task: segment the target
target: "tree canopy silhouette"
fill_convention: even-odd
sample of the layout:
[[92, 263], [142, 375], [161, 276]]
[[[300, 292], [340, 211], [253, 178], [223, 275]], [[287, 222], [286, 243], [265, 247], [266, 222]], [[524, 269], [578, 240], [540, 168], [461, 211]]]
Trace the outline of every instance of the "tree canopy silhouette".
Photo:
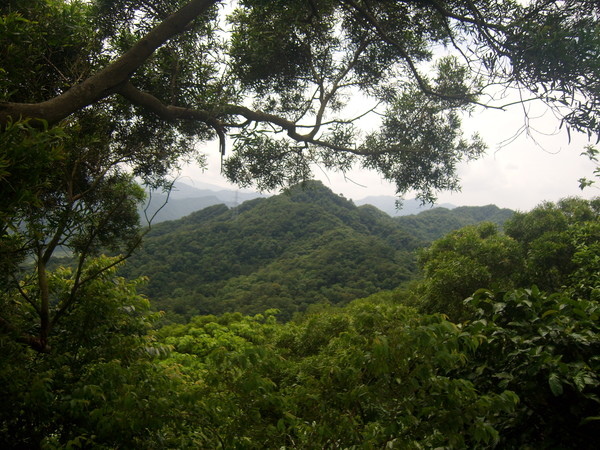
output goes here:
[[[457, 189], [456, 163], [482, 154], [485, 146], [477, 136], [463, 138], [459, 114], [477, 104], [499, 109], [507, 106], [489, 97], [493, 86], [522, 88], [521, 102], [538, 99], [547, 103], [570, 128], [598, 133], [599, 62], [598, 3], [588, 0], [536, 0], [523, 4], [514, 1], [426, 0], [415, 1], [367, 0], [312, 0], [223, 2], [215, 0], [113, 0], [32, 2], [9, 0], [2, 9], [3, 68], [0, 72], [0, 124], [34, 118], [54, 125], [74, 120], [85, 111], [94, 110], [109, 122], [103, 131], [114, 137], [112, 147], [124, 148], [127, 141], [145, 156], [136, 162], [142, 173], [156, 172], [174, 158], [193, 153], [193, 143], [218, 137], [223, 153], [228, 136], [234, 141], [224, 171], [232, 181], [271, 189], [309, 178], [312, 163], [344, 171], [358, 160], [365, 167], [376, 169], [396, 184], [399, 193], [415, 188], [427, 200], [439, 189]], [[380, 127], [372, 132], [360, 121], [368, 114], [380, 117]], [[356, 99], [364, 109], [346, 107]]]

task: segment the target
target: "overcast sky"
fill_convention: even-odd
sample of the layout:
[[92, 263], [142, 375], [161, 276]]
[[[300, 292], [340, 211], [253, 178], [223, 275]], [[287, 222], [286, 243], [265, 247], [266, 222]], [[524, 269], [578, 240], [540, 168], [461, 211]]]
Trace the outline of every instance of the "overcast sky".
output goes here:
[[[600, 190], [594, 187], [581, 191], [577, 180], [582, 177], [593, 178], [594, 165], [585, 157], [580, 156], [588, 142], [587, 136], [572, 133], [570, 144], [566, 131], [557, 132], [559, 123], [545, 108], [528, 106], [530, 121], [529, 135], [525, 132], [508, 144], [504, 142], [514, 136], [524, 124], [524, 114], [521, 106], [515, 106], [510, 111], [478, 110], [464, 120], [465, 135], [470, 135], [477, 130], [489, 147], [486, 155], [477, 161], [461, 164], [459, 172], [462, 186], [461, 192], [456, 193], [442, 192], [438, 194], [438, 203], [451, 203], [457, 206], [471, 206], [493, 204], [502, 207], [525, 211], [546, 200], [555, 201], [568, 196], [581, 196], [587, 198], [600, 195]], [[344, 176], [336, 173], [324, 173], [317, 168], [314, 175], [335, 192], [356, 200], [375, 195], [395, 195], [394, 185], [384, 182], [377, 173], [357, 170]], [[207, 143], [204, 148], [208, 157], [208, 170], [202, 171], [192, 166], [183, 170], [181, 181], [198, 186], [203, 182], [233, 189], [220, 174], [220, 161], [217, 143]], [[409, 193], [406, 198], [415, 197]]]
[[[590, 187], [581, 192], [578, 180], [583, 177], [592, 178], [595, 165], [581, 154], [588, 143], [587, 136], [571, 133], [571, 140], [564, 129], [559, 132], [559, 121], [540, 103], [531, 103], [516, 105], [505, 111], [481, 108], [463, 121], [466, 137], [477, 131], [489, 147], [486, 155], [476, 161], [461, 164], [459, 170], [462, 188], [460, 192], [438, 192], [438, 203], [449, 203], [459, 206], [478, 206], [490, 204], [522, 211], [529, 210], [544, 201], [556, 201], [567, 196], [578, 196], [589, 198], [600, 195], [600, 188]], [[314, 172], [315, 176], [336, 193], [355, 200], [359, 200], [369, 196], [396, 195], [393, 185], [382, 180], [378, 173], [356, 170], [345, 175], [337, 173], [324, 173], [317, 167]], [[201, 183], [207, 183], [236, 190], [220, 174], [220, 156], [217, 142], [203, 144], [208, 161], [208, 167], [205, 171], [192, 166], [185, 168], [181, 175], [181, 181], [200, 187]], [[519, 99], [521, 94], [517, 89], [487, 92], [496, 103], [509, 103]], [[350, 112], [347, 117], [355, 117], [364, 112], [366, 101], [358, 95], [353, 95], [347, 108]], [[525, 124], [525, 116], [530, 118], [528, 133], [522, 133], [517, 139], [512, 139]], [[439, 47], [433, 51], [440, 56], [452, 50]], [[405, 194], [406, 199], [415, 198], [414, 192]], [[431, 63], [424, 63], [427, 68]]]

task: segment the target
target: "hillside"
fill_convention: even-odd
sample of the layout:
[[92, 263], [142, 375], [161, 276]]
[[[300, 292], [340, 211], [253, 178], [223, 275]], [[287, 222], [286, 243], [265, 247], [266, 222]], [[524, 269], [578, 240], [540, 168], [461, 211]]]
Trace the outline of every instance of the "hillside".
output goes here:
[[186, 316], [193, 314], [212, 314], [233, 311], [255, 314], [269, 308], [279, 308], [284, 319], [316, 303], [344, 303], [386, 289], [391, 289], [414, 277], [416, 270], [414, 250], [422, 245], [422, 237], [412, 230], [371, 205], [357, 207], [350, 201], [333, 193], [320, 182], [309, 182], [276, 196], [251, 200], [231, 209], [224, 204], [211, 206], [179, 220], [160, 223], [153, 228], [142, 247], [128, 262], [124, 270], [127, 277], [148, 276], [150, 280], [145, 291], [156, 307]]
[[393, 218], [403, 230], [419, 241], [424, 244], [429, 243], [441, 237], [450, 232], [466, 226], [488, 221], [496, 224], [502, 226], [506, 220], [513, 216], [514, 211], [506, 208], [500, 208], [494, 205], [488, 205], [486, 206], [468, 206], [458, 207], [451, 209], [440, 207], [427, 210], [415, 215], [400, 216]]
[[357, 207], [351, 202], [333, 193], [319, 182], [311, 182], [271, 198], [251, 200], [231, 209], [224, 205], [215, 205], [194, 213], [182, 219], [158, 224], [146, 238], [143, 246], [128, 262], [124, 270], [127, 276], [148, 276], [150, 280], [145, 292], [156, 306], [187, 315], [193, 313], [217, 313], [236, 310], [252, 314], [273, 306], [281, 309], [288, 318], [296, 311], [304, 310], [309, 304], [323, 302], [345, 302], [385, 289], [390, 289], [411, 278], [415, 270], [412, 253], [416, 244], [390, 217], [371, 206]]

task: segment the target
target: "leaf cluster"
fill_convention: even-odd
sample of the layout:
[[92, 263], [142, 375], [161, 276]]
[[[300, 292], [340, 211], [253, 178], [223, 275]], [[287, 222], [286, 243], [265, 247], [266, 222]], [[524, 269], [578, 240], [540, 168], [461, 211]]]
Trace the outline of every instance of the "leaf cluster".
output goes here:
[[[115, 268], [104, 269], [111, 261], [101, 258], [89, 263], [84, 270], [86, 274], [105, 269], [79, 292], [79, 300], [53, 331], [52, 347], [45, 353], [40, 353], [7, 337], [4, 333], [0, 342], [0, 379], [3, 385], [0, 412], [0, 443], [3, 448], [114, 448], [120, 446], [149, 448], [163, 442], [168, 427], [176, 427], [173, 401], [167, 392], [175, 392], [178, 383], [156, 363], [155, 357], [167, 350], [148, 334], [157, 317], [148, 313], [149, 301], [134, 292], [140, 281], [129, 282], [115, 276]], [[59, 298], [69, 296], [71, 288], [76, 281], [73, 270], [63, 268], [49, 274], [51, 289]]]
[[572, 295], [569, 291], [547, 295], [535, 288], [495, 293], [481, 289], [465, 302], [476, 310], [472, 322], [465, 327], [465, 333], [485, 336], [474, 362], [478, 368], [473, 374], [474, 383], [500, 390], [509, 389], [519, 395], [520, 403], [515, 415], [502, 426], [507, 429], [502, 435], [503, 446], [520, 447], [534, 444], [539, 447], [568, 447], [591, 448], [591, 437], [599, 431], [597, 414], [600, 388], [598, 357], [599, 335], [598, 320], [600, 311], [598, 302]]
[[[523, 288], [534, 285], [547, 292], [556, 292], [566, 286], [572, 286], [577, 272], [591, 273], [595, 258], [591, 254], [596, 247], [597, 239], [590, 230], [596, 229], [599, 218], [598, 201], [567, 198], [555, 204], [547, 202], [526, 213], [515, 213], [504, 225], [504, 234], [491, 224], [468, 226], [451, 233], [435, 242], [427, 249], [421, 252], [419, 263], [423, 271], [424, 279], [419, 288], [423, 310], [430, 312], [441, 312], [449, 315], [454, 320], [461, 321], [471, 317], [472, 311], [465, 310], [464, 299], [479, 288], [507, 290], [518, 287]], [[579, 255], [579, 242], [582, 238], [587, 244], [586, 250], [581, 251], [591, 258], [587, 262]]]
[[514, 409], [517, 399], [512, 393], [490, 394], [477, 392], [471, 382], [450, 375], [453, 369], [465, 366], [469, 345], [456, 326], [438, 317], [420, 317], [412, 310], [380, 296], [355, 302], [341, 310], [328, 310], [285, 325], [277, 325], [272, 315], [249, 317], [231, 315], [195, 318], [188, 325], [170, 326], [160, 331], [164, 340], [175, 347], [171, 359], [180, 364], [190, 382], [197, 386], [198, 414], [201, 418], [202, 446], [285, 447], [336, 447], [365, 446], [399, 448], [418, 448], [447, 445], [456, 447], [493, 445], [499, 437], [493, 425], [498, 418]]

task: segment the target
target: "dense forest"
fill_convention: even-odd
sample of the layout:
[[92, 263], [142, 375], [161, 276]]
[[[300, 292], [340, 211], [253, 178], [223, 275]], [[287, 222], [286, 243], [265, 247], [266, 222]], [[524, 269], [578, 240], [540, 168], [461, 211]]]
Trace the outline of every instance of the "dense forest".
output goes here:
[[[379, 249], [368, 235], [358, 233], [355, 229], [374, 230], [417, 253], [419, 279], [413, 274], [390, 288], [356, 300], [337, 303], [335, 294], [328, 303], [315, 296], [315, 307], [290, 319], [289, 311], [269, 307], [268, 292], [257, 298], [252, 308], [264, 307], [261, 313], [246, 315], [239, 311], [190, 317], [185, 323], [165, 325], [165, 315], [151, 311], [150, 302], [135, 291], [144, 289], [144, 280], [128, 281], [109, 269], [86, 286], [81, 302], [55, 332], [52, 351], [43, 355], [3, 340], [2, 367], [3, 396], [2, 423], [3, 446], [24, 448], [40, 444], [45, 448], [115, 448], [330, 448], [366, 447], [433, 448], [501, 447], [506, 448], [593, 448], [599, 429], [598, 412], [600, 331], [600, 200], [566, 199], [557, 204], [546, 203], [527, 213], [516, 213], [504, 223], [504, 233], [492, 221], [461, 227], [421, 249], [394, 224], [394, 219], [369, 207], [358, 208], [315, 183], [269, 199], [253, 200], [236, 212], [224, 207], [210, 207], [174, 223], [166, 222], [155, 230], [148, 243], [169, 253], [154, 255], [156, 264], [178, 256], [192, 258], [194, 237], [185, 235], [207, 227], [272, 229], [271, 241], [280, 229], [294, 251], [309, 241], [302, 238], [315, 234], [315, 245], [325, 254], [333, 250], [318, 239], [329, 234], [329, 221], [342, 216], [332, 225], [353, 240], [362, 239]], [[394, 260], [394, 253], [376, 254], [357, 249], [375, 273], [406, 262]], [[68, 293], [73, 269], [60, 268], [49, 275], [54, 293]], [[331, 259], [314, 255], [302, 276], [330, 276]], [[290, 226], [319, 204], [335, 214]], [[186, 317], [203, 307], [215, 307], [215, 300], [202, 307], [203, 297], [195, 296]], [[348, 274], [340, 289], [364, 278], [359, 269]], [[248, 306], [242, 298], [227, 304], [233, 310]], [[107, 264], [106, 258], [92, 261], [86, 271]], [[153, 255], [145, 249], [138, 260], [150, 264]], [[253, 210], [271, 204], [273, 216]], [[279, 276], [280, 289], [296, 277]], [[231, 240], [233, 255], [242, 241]], [[201, 262], [211, 254], [197, 251]], [[303, 215], [291, 206], [299, 201]], [[356, 261], [349, 261], [344, 271], [349, 272]], [[292, 240], [293, 230], [305, 230]], [[272, 307], [282, 301], [274, 294]]]
[[[395, 184], [398, 196], [413, 192], [424, 202], [434, 202], [437, 192], [460, 189], [459, 164], [481, 157], [487, 147], [478, 135], [464, 136], [461, 119], [483, 107], [498, 110], [543, 103], [567, 134], [581, 132], [596, 140], [600, 132], [600, 4], [595, 0], [419, 0], [237, 0], [6, 0], [0, 3], [0, 443], [2, 449], [81, 449], [446, 448], [593, 449], [600, 433], [600, 200], [569, 198], [512, 214], [494, 207], [435, 210], [413, 217], [392, 218], [370, 206], [357, 206], [312, 181], [313, 171], [369, 169]], [[205, 167], [205, 148], [219, 152], [223, 175], [241, 187], [288, 191], [269, 199], [255, 199], [234, 208], [213, 205], [177, 221], [144, 228], [139, 215], [147, 190], [167, 188], [184, 163]], [[598, 165], [599, 150], [589, 145], [583, 152]], [[599, 181], [595, 179], [579, 179], [582, 189]], [[519, 91], [516, 100], [497, 93]]]
[[223, 205], [215, 205], [192, 214], [180, 220], [157, 224], [145, 237], [143, 245], [128, 261], [121, 273], [128, 277], [148, 276], [149, 280], [142, 292], [151, 298], [154, 306], [168, 312], [168, 320], [179, 320], [178, 316], [190, 317], [195, 314], [216, 314], [225, 312], [260, 313], [269, 308], [277, 308], [281, 319], [289, 319], [296, 313], [318, 304], [341, 304], [387, 289], [392, 289], [416, 276], [417, 270], [415, 250], [450, 231], [465, 225], [485, 221], [495, 221], [501, 225], [513, 212], [495, 207], [465, 207], [454, 210], [434, 209], [417, 215], [393, 219], [370, 205], [357, 207], [349, 200], [335, 194], [319, 182], [306, 182], [273, 197], [253, 200], [231, 209]]

